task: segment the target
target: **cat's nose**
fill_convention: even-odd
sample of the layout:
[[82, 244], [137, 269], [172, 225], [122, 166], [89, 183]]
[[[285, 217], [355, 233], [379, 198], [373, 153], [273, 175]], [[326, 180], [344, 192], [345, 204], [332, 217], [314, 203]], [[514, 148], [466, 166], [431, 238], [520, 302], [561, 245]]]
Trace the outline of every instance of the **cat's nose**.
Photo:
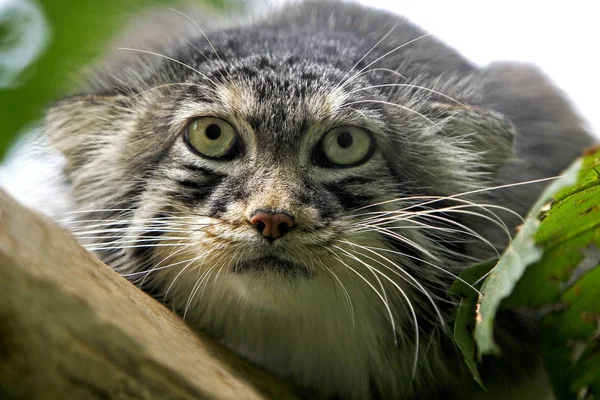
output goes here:
[[259, 212], [254, 213], [250, 219], [250, 223], [255, 227], [262, 236], [271, 241], [279, 238], [286, 234], [295, 225], [293, 215], [284, 212], [257, 211]]

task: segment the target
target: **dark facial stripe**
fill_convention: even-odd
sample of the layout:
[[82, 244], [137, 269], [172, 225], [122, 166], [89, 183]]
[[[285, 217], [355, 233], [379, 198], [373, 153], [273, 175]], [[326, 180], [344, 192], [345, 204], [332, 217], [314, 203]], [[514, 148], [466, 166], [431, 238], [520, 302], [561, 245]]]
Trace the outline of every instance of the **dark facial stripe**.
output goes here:
[[205, 201], [214, 191], [217, 186], [221, 184], [226, 175], [218, 173], [208, 169], [188, 164], [183, 164], [182, 168], [192, 173], [186, 178], [175, 181], [180, 186], [180, 190], [176, 192], [170, 192], [169, 194], [189, 206], [193, 207]]
[[362, 177], [353, 177], [334, 183], [325, 184], [325, 188], [333, 194], [335, 195], [340, 205], [347, 211], [351, 211], [362, 206], [368, 205], [373, 200], [373, 196], [365, 193], [369, 186], [362, 186], [371, 182], [370, 178]]
[[218, 192], [216, 192], [209, 206], [209, 215], [214, 218], [217, 218], [221, 215], [226, 212], [228, 204], [248, 197], [247, 185], [246, 184], [248, 177], [242, 175], [240, 176], [236, 176], [228, 177], [223, 183]]

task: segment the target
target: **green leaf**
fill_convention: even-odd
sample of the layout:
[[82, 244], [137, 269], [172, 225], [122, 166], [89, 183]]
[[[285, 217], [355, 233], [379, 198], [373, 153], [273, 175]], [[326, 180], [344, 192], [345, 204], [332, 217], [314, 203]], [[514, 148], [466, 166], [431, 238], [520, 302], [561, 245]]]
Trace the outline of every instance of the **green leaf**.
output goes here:
[[544, 316], [541, 331], [546, 364], [556, 395], [562, 399], [588, 399], [600, 397], [600, 180], [598, 170], [600, 151], [591, 151], [584, 157], [576, 185], [564, 189], [557, 193], [551, 208], [541, 215], [541, 224], [534, 238], [537, 245], [545, 250], [541, 260], [530, 267], [516, 286], [513, 293], [503, 307], [528, 307], [536, 310]]
[[459, 348], [468, 367], [477, 383], [485, 390], [483, 383], [479, 374], [475, 357], [476, 351], [476, 347], [473, 335], [473, 331], [475, 324], [476, 305], [479, 292], [477, 289], [481, 286], [481, 283], [477, 284], [497, 263], [498, 259], [492, 259], [476, 265], [462, 272], [459, 277], [450, 288], [449, 293], [462, 296], [461, 302], [455, 319], [453, 337]]
[[496, 314], [501, 302], [511, 294], [528, 266], [540, 260], [543, 254], [543, 249], [536, 244], [535, 236], [540, 223], [538, 217], [542, 210], [549, 207], [549, 201], [564, 188], [576, 183], [582, 164], [582, 160], [577, 160], [565, 173], [561, 178], [551, 183], [542, 194], [529, 213], [519, 232], [503, 255], [482, 286], [478, 313], [476, 319], [475, 336], [479, 358], [484, 354], [499, 354], [500, 350], [493, 340], [493, 330]]
[[[542, 315], [541, 330], [545, 363], [557, 397], [561, 399], [595, 399], [600, 395], [600, 148], [590, 150], [570, 167], [561, 178], [550, 185], [533, 207], [515, 239], [492, 270], [482, 286], [479, 301], [475, 304], [472, 290], [464, 282], [456, 281], [450, 292], [464, 296], [455, 323], [455, 338], [475, 379], [479, 381], [472, 342], [469, 335], [471, 324], [476, 321], [474, 337], [478, 355], [497, 354], [499, 350], [493, 340], [493, 328], [498, 308], [530, 308]], [[471, 282], [485, 270], [480, 264], [461, 273], [461, 279]]]
[[467, 297], [462, 299], [455, 319], [453, 336], [463, 356], [465, 362], [477, 383], [485, 390], [485, 387], [480, 376], [475, 356], [476, 354], [476, 345], [473, 336], [473, 331], [475, 324], [474, 316], [476, 311], [477, 298], [473, 297]]

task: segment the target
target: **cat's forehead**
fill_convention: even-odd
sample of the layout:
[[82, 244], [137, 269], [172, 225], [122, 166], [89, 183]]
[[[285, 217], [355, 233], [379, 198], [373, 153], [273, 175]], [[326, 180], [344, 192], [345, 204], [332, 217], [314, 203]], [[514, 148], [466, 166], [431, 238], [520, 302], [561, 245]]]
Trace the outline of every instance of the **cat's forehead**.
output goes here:
[[[353, 125], [361, 118], [365, 124], [364, 114], [351, 107], [347, 107], [350, 98], [347, 89], [339, 87], [344, 75], [341, 71], [326, 65], [281, 55], [262, 55], [237, 62], [209, 75], [213, 81], [209, 95], [196, 98], [192, 95], [185, 96], [184, 109], [193, 110], [196, 106], [201, 114], [213, 113], [235, 124], [238, 120], [249, 126], [258, 146], [267, 146], [275, 143], [290, 145], [302, 140], [308, 131], [316, 125], [321, 124], [331, 126], [348, 124]], [[209, 104], [206, 108], [202, 105], [207, 99]]]
[[341, 118], [344, 114], [344, 106], [347, 100], [347, 96], [344, 92], [329, 85], [311, 85], [293, 78], [284, 77], [280, 78], [263, 79], [259, 82], [233, 81], [217, 86], [218, 100], [226, 109], [237, 113], [248, 121], [257, 130], [273, 128], [273, 124], [304, 124], [326, 119]]

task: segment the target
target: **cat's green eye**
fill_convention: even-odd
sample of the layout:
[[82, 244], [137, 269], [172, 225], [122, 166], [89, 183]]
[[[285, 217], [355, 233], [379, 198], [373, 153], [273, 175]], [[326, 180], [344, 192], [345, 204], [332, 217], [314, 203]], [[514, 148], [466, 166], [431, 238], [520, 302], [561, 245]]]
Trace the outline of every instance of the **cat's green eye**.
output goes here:
[[321, 163], [330, 166], [348, 167], [357, 165], [366, 161], [372, 154], [374, 146], [371, 135], [366, 131], [357, 127], [339, 127], [333, 129], [324, 135], [320, 143], [317, 155], [317, 160]]
[[218, 159], [231, 156], [237, 141], [237, 136], [234, 129], [231, 124], [221, 119], [213, 117], [201, 117], [194, 120], [187, 126], [185, 134], [185, 139], [188, 145], [196, 152], [206, 157], [211, 158]]

